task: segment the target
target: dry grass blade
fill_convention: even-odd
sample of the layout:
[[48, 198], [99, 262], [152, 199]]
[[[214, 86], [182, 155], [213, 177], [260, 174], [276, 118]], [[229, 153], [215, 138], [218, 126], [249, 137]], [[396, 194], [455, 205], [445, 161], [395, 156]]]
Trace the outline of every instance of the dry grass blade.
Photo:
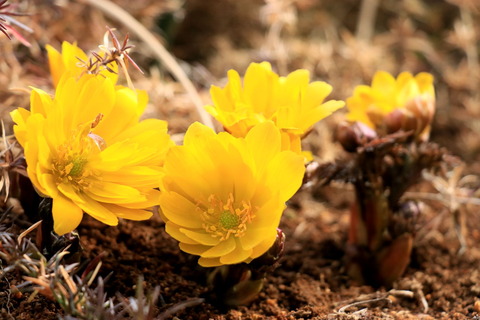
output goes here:
[[24, 239], [27, 234], [28, 234], [36, 228], [42, 223], [42, 220], [40, 220], [35, 223], [26, 230], [19, 235], [17, 241], [18, 245], [20, 246]]
[[349, 309], [355, 307], [367, 305], [374, 305], [376, 306], [380, 304], [385, 304], [383, 303], [390, 305], [392, 304], [392, 301], [387, 297], [380, 297], [382, 298], [369, 299], [356, 302], [347, 305], [343, 307], [338, 310], [338, 313], [346, 313], [347, 309]]

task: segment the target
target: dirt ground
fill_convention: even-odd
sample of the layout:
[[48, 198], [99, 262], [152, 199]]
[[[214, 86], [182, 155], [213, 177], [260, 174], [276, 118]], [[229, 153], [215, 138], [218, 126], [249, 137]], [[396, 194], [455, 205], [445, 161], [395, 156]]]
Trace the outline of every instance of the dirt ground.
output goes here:
[[[261, 0], [237, 1], [233, 0], [139, 1], [115, 0], [160, 38], [166, 47], [181, 60], [186, 73], [196, 86], [204, 102], [209, 102], [208, 88], [212, 84], [221, 84], [228, 69], [233, 68], [242, 73], [251, 61], [269, 60], [282, 75], [297, 68], [310, 69], [313, 78], [328, 81], [334, 88], [331, 98], [345, 100], [357, 84], [369, 83], [376, 70], [386, 70], [396, 74], [402, 71], [431, 72], [436, 77], [437, 110], [430, 139], [443, 146], [466, 163], [465, 174], [480, 175], [480, 125], [480, 73], [478, 49], [480, 42], [480, 8], [475, 1], [459, 0], [386, 0], [380, 3], [375, 16], [366, 16], [361, 24], [360, 1], [348, 0], [334, 2], [317, 0], [270, 1], [268, 6]], [[410, 264], [403, 277], [390, 288], [359, 285], [346, 275], [344, 264], [350, 205], [353, 200], [352, 186], [335, 183], [321, 188], [304, 188], [291, 200], [279, 226], [286, 234], [285, 252], [278, 268], [267, 276], [264, 288], [256, 300], [249, 305], [225, 309], [211, 301], [206, 280], [208, 270], [198, 266], [195, 257], [181, 252], [176, 241], [168, 236], [158, 215], [144, 222], [121, 221], [118, 227], [109, 227], [86, 216], [78, 230], [81, 246], [81, 260], [88, 261], [103, 253], [100, 277], [111, 275], [105, 286], [107, 295], [134, 296], [138, 277], [143, 275], [146, 292], [160, 286], [160, 297], [155, 311], [161, 317], [183, 303], [168, 319], [469, 319], [480, 320], [480, 213], [475, 203], [463, 206], [465, 248], [462, 252], [453, 214], [437, 200], [426, 201], [419, 221]], [[123, 23], [88, 5], [88, 1], [37, 1], [24, 2], [17, 8], [33, 14], [18, 19], [33, 29], [33, 33], [22, 32], [31, 45], [29, 49], [0, 35], [0, 98], [1, 116], [8, 124], [8, 112], [16, 107], [28, 107], [28, 85], [52, 92], [44, 47], [48, 42], [58, 48], [62, 40], [75, 41], [87, 51], [101, 44], [106, 24], [124, 34], [130, 30]], [[198, 120], [193, 104], [181, 86], [170, 74], [166, 65], [153, 59], [148, 45], [131, 36], [136, 47], [131, 54], [146, 74], [130, 71], [136, 87], [149, 91], [150, 103], [145, 116], [166, 119], [174, 136], [184, 132], [190, 123]], [[56, 319], [64, 312], [54, 302], [41, 295], [29, 299], [31, 293], [13, 294], [8, 290], [22, 281], [20, 273], [12, 272], [0, 282], [0, 318], [21, 320]], [[333, 139], [334, 126], [345, 114], [341, 111], [317, 125], [305, 142], [320, 163], [347, 156]], [[18, 213], [7, 227], [18, 234], [32, 223], [25, 214]], [[429, 182], [423, 182], [409, 192], [434, 191]], [[281, 23], [281, 33], [275, 34], [274, 23]]]

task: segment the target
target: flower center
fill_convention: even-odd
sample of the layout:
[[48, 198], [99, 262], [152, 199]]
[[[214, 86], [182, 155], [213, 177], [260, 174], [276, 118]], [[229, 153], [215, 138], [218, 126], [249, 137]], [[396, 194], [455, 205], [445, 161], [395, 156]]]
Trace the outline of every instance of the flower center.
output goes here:
[[220, 215], [219, 220], [219, 222], [222, 227], [226, 229], [232, 229], [238, 227], [240, 221], [239, 217], [235, 214], [234, 214], [229, 211], [225, 211]]
[[89, 133], [92, 127], [91, 124], [85, 124], [74, 130], [70, 138], [63, 144], [58, 147], [56, 156], [52, 162], [52, 171], [56, 184], [67, 183], [73, 186], [77, 191], [81, 191], [89, 186], [88, 179], [93, 173], [88, 169], [87, 165], [90, 157], [96, 153], [100, 152], [99, 146], [95, 139], [92, 138]]
[[71, 167], [70, 171], [68, 174], [72, 177], [74, 177], [81, 176], [83, 172], [84, 167], [87, 162], [87, 160], [83, 158], [74, 158], [70, 164], [69, 164]]
[[206, 209], [197, 207], [201, 212], [203, 222], [202, 226], [213, 238], [218, 238], [222, 241], [227, 239], [232, 235], [236, 237], [241, 237], [245, 234], [248, 224], [252, 221], [255, 216], [250, 203], [242, 200], [241, 203], [235, 202], [233, 194], [230, 193], [227, 199], [226, 203], [224, 203], [215, 195], [210, 195], [207, 202]]

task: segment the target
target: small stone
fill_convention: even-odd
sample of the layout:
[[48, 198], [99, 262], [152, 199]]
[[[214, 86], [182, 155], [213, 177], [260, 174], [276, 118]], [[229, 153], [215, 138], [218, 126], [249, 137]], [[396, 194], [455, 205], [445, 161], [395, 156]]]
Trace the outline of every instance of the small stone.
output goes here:
[[476, 300], [478, 301], [475, 301], [474, 305], [474, 309], [475, 311], [480, 313], [480, 300]]
[[240, 319], [242, 318], [242, 313], [240, 311], [236, 310], [230, 310], [229, 313], [232, 317]]
[[477, 284], [477, 285], [472, 286], [471, 288], [471, 292], [477, 295], [480, 294], [480, 285]]
[[275, 299], [267, 299], [266, 302], [267, 304], [273, 306], [277, 306], [277, 300]]

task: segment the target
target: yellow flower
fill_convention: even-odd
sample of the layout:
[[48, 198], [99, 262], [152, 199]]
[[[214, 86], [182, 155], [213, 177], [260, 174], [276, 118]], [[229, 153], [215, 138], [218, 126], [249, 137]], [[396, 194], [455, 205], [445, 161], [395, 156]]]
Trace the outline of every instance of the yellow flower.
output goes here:
[[28, 174], [37, 191], [45, 196], [53, 198], [53, 216], [55, 232], [61, 235], [71, 231], [79, 225], [84, 212], [107, 225], [116, 225], [119, 218], [138, 220], [148, 219], [152, 213], [147, 210], [158, 203], [159, 190], [157, 190], [162, 174], [162, 166], [167, 150], [172, 144], [167, 132], [167, 123], [160, 120], [150, 119], [137, 122], [146, 105], [148, 97], [144, 91], [134, 91], [128, 88], [117, 89], [110, 79], [91, 75], [84, 75], [79, 79], [62, 77], [53, 99], [45, 92], [34, 88], [31, 94], [31, 111], [20, 108], [10, 113], [15, 124], [14, 131], [17, 139], [24, 149]]
[[271, 65], [267, 62], [250, 64], [244, 76], [243, 85], [238, 73], [233, 69], [228, 72], [229, 83], [223, 88], [212, 86], [210, 93], [213, 101], [213, 106], [206, 106], [206, 110], [224, 126], [225, 130], [237, 137], [245, 137], [251, 128], [257, 124], [269, 120], [273, 121], [280, 130], [282, 137], [282, 150], [291, 150], [297, 153], [301, 153], [301, 139], [311, 128], [316, 122], [326, 117], [336, 110], [344, 106], [344, 102], [331, 100], [323, 103], [324, 99], [331, 93], [332, 87], [325, 82], [317, 81], [311, 83], [308, 70], [298, 70], [291, 73], [286, 77], [280, 77], [271, 70]]
[[[71, 44], [65, 41], [62, 44], [62, 53], [58, 52], [56, 49], [49, 45], [46, 46], [49, 62], [50, 71], [55, 88], [57, 86], [62, 76], [78, 78], [84, 74], [89, 73], [84, 64], [89, 62], [89, 57], [81, 49], [77, 47], [76, 43]], [[110, 78], [115, 85], [118, 79], [118, 67], [116, 63], [111, 63], [107, 66], [114, 72], [111, 72], [106, 69], [100, 70], [99, 74], [100, 74], [104, 77]]]
[[167, 233], [180, 242], [180, 249], [191, 254], [200, 256], [199, 264], [203, 266], [215, 266], [248, 262], [266, 252], [275, 241], [280, 218], [285, 207], [285, 203], [300, 187], [304, 172], [303, 157], [289, 151], [281, 151], [280, 131], [269, 120], [252, 128], [245, 138], [236, 138], [225, 132], [216, 134], [210, 129], [198, 123], [192, 124], [187, 131], [183, 146], [175, 146], [170, 149], [165, 160], [165, 175], [162, 181], [160, 203]]
[[424, 140], [428, 139], [430, 131], [430, 124], [433, 118], [435, 107], [435, 96], [433, 82], [433, 78], [432, 74], [421, 72], [414, 77], [410, 72], [402, 72], [396, 79], [388, 73], [383, 71], [379, 71], [374, 76], [371, 86], [361, 85], [356, 87], [354, 91], [353, 96], [347, 99], [347, 107], [350, 111], [347, 115], [347, 120], [361, 122], [382, 133], [391, 133], [402, 129], [406, 131], [415, 130], [415, 135]]

